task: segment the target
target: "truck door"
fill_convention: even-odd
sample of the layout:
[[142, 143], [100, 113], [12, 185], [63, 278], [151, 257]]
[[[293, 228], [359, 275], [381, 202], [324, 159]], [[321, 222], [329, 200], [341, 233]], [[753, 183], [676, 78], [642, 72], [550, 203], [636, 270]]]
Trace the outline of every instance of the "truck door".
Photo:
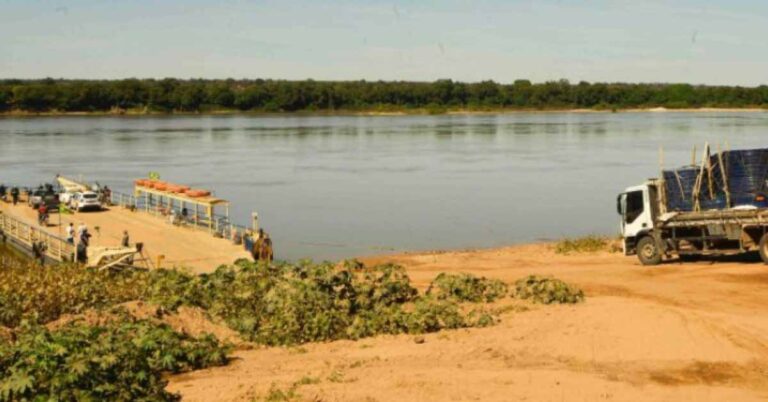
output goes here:
[[646, 231], [652, 228], [651, 203], [648, 187], [644, 187], [646, 188], [629, 191], [624, 194], [623, 217], [623, 236], [626, 238], [631, 237], [635, 237], [641, 232]]

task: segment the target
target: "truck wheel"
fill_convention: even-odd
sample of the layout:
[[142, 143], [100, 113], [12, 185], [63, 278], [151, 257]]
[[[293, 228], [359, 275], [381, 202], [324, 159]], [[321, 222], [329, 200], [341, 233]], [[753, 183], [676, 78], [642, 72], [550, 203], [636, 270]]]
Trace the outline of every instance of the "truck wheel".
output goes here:
[[762, 260], [765, 264], [768, 264], [768, 233], [766, 233], [760, 238], [759, 245], [759, 254]]
[[662, 257], [660, 247], [652, 236], [645, 236], [638, 242], [637, 249], [637, 255], [642, 265], [657, 265], [661, 263]]

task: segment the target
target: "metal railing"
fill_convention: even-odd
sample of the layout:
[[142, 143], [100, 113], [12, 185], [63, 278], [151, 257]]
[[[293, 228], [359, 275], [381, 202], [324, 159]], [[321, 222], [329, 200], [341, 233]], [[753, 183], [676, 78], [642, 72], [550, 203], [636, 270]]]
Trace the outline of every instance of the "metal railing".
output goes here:
[[208, 232], [215, 236], [229, 239], [233, 238], [235, 233], [242, 235], [249, 229], [245, 226], [232, 223], [228, 217], [222, 215], [214, 214], [211, 218], [198, 212], [187, 210], [187, 214], [185, 217], [181, 207], [177, 205], [171, 205], [155, 198], [136, 197], [133, 195], [119, 192], [112, 190], [110, 198], [111, 205], [117, 206], [147, 213], [154, 216], [165, 219], [170, 219], [171, 211], [175, 217], [174, 224]]
[[3, 235], [13, 240], [17, 243], [31, 250], [36, 243], [38, 244], [42, 243], [45, 247], [43, 252], [47, 257], [60, 262], [71, 261], [74, 255], [74, 246], [63, 239], [19, 220], [0, 211], [0, 229]]

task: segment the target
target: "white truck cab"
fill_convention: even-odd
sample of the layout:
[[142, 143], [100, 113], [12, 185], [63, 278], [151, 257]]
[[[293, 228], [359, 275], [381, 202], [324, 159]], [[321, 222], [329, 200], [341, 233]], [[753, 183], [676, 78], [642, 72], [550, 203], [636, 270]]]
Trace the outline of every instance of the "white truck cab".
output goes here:
[[617, 211], [621, 217], [621, 222], [620, 227], [623, 240], [622, 244], [625, 255], [632, 255], [637, 253], [638, 247], [638, 240], [644, 237], [654, 229], [654, 222], [659, 213], [658, 208], [657, 185], [655, 181], [649, 181], [642, 185], [630, 187], [620, 194], [617, 199]]

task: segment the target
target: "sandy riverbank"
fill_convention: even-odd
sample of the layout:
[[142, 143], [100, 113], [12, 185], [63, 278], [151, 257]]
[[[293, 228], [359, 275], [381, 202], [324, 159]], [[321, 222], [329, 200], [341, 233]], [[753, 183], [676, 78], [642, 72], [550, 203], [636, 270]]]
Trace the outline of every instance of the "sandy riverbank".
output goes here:
[[425, 336], [423, 343], [414, 342], [414, 336], [383, 336], [361, 340], [311, 344], [298, 348], [260, 348], [235, 352], [237, 359], [228, 366], [172, 377], [169, 388], [190, 401], [246, 401], [267, 396], [270, 390], [288, 390], [295, 382], [306, 383], [295, 388], [296, 400], [319, 401], [519, 401], [680, 401], [755, 401], [768, 399], [768, 312], [768, 267], [756, 262], [724, 261], [682, 264], [675, 262], [652, 268], [640, 266], [635, 258], [606, 252], [557, 256], [546, 243], [487, 250], [425, 253], [363, 258], [366, 263], [393, 262], [404, 265], [417, 286], [424, 288], [439, 272], [467, 272], [501, 279], [509, 283], [528, 274], [553, 275], [582, 287], [587, 295], [586, 303], [570, 306], [522, 305], [503, 313], [501, 324], [487, 328], [443, 332]]

